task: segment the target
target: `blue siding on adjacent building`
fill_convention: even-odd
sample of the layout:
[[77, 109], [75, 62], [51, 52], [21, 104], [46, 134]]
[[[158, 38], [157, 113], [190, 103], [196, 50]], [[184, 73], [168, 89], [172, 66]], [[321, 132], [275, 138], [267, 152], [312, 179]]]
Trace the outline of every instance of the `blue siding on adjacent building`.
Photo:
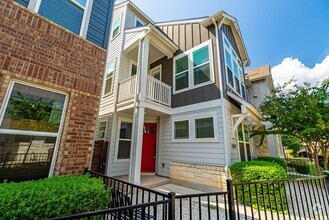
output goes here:
[[42, 0], [38, 13], [47, 18], [58, 24], [71, 31], [77, 34], [79, 34], [84, 11], [80, 8], [68, 0]]
[[111, 21], [112, 19], [112, 13], [114, 5], [114, 0], [94, 0], [90, 18], [88, 30], [86, 38], [87, 39], [101, 47], [106, 48], [107, 48], [108, 39]]
[[28, 7], [29, 1], [31, 0], [15, 0], [16, 2], [24, 6], [24, 7]]

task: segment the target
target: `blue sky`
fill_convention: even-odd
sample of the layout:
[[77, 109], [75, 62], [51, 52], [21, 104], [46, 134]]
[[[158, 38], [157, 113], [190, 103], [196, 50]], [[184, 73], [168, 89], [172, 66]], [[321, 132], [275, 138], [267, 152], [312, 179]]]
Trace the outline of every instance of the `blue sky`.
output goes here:
[[[313, 69], [316, 63], [321, 64], [329, 54], [329, 0], [165, 0], [132, 0], [135, 4], [155, 21], [162, 21], [207, 16], [212, 14], [222, 9], [238, 19], [239, 24], [249, 55], [251, 62], [251, 67], [255, 67], [269, 63], [272, 67], [282, 64], [283, 60], [300, 61], [294, 64], [311, 69]], [[321, 74], [329, 76], [329, 71]], [[329, 70], [329, 66], [325, 71]]]

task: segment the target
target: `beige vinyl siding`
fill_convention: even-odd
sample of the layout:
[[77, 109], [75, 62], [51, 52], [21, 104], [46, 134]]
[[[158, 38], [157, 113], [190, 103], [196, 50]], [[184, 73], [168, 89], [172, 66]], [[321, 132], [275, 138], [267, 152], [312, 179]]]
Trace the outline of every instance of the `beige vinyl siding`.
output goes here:
[[107, 72], [107, 67], [109, 63], [116, 59], [116, 65], [115, 72], [113, 78], [113, 82], [112, 93], [105, 95], [104, 96], [105, 84], [105, 77], [106, 73], [104, 74], [104, 78], [102, 88], [102, 96], [100, 105], [99, 116], [103, 116], [104, 115], [109, 114], [114, 111], [115, 92], [117, 88], [118, 77], [120, 62], [120, 58], [122, 47], [123, 39], [124, 25], [125, 15], [124, 17], [125, 8], [127, 7], [120, 7], [114, 11], [112, 20], [115, 21], [120, 17], [122, 18], [121, 25], [120, 35], [113, 39], [111, 39], [112, 30], [110, 30], [110, 36], [108, 49], [106, 61], [106, 70]]
[[264, 79], [260, 80], [252, 82], [252, 86], [249, 88], [248, 89], [249, 101], [257, 108], [259, 108], [263, 101], [265, 100], [266, 96], [270, 95], [270, 92], [268, 84], [267, 79]]
[[197, 117], [198, 113], [208, 113], [216, 112], [217, 128], [218, 137], [218, 141], [214, 142], [192, 142], [178, 143], [172, 141], [172, 120], [178, 115], [168, 116], [161, 116], [160, 119], [159, 133], [160, 131], [159, 140], [158, 167], [158, 174], [164, 176], [169, 176], [169, 171], [170, 161], [182, 162], [200, 164], [207, 164], [212, 165], [225, 166], [225, 158], [224, 143], [222, 122], [221, 115], [221, 111], [219, 107], [200, 111], [193, 111], [184, 113], [185, 116], [192, 115]]
[[135, 20], [136, 18], [141, 22], [144, 24], [146, 24], [146, 20], [142, 19], [140, 16], [136, 16], [136, 14], [129, 8], [127, 9], [126, 24], [126, 29], [127, 29], [135, 27]]
[[[237, 141], [237, 136], [236, 131], [233, 131], [232, 117], [230, 117], [234, 114], [241, 114], [241, 110], [231, 103], [227, 101], [225, 101], [227, 127], [227, 134], [228, 146], [230, 149], [230, 164], [241, 161], [240, 160], [240, 156], [239, 147]], [[251, 156], [255, 158], [255, 148], [253, 138], [251, 138], [250, 141], [250, 146]], [[242, 123], [248, 124], [248, 123], [245, 118], [244, 122]], [[233, 132], [234, 134], [234, 139], [233, 136]], [[232, 146], [236, 145], [235, 146], [235, 147]]]
[[[235, 114], [239, 114], [242, 112], [237, 107], [227, 101], [225, 101], [226, 120], [227, 124], [226, 125], [227, 133], [227, 137], [228, 145], [227, 145], [230, 150], [230, 164], [240, 161], [239, 147], [238, 147], [237, 143], [236, 134], [234, 134], [234, 138], [235, 137], [233, 140], [233, 133], [236, 133], [232, 131], [233, 127], [231, 115]], [[232, 147], [235, 145], [237, 147]]]

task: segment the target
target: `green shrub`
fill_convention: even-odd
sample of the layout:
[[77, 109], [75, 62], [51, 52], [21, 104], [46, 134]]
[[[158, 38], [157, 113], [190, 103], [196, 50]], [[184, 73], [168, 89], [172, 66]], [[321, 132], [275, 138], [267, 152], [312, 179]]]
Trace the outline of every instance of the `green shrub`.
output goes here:
[[0, 184], [0, 219], [41, 219], [68, 215], [97, 210], [104, 209], [111, 200], [109, 192], [109, 189], [105, 189], [101, 179], [91, 178], [85, 175], [83, 176], [75, 176], [64, 176], [54, 177], [47, 179], [17, 183], [6, 183]]
[[301, 159], [289, 159], [287, 164], [288, 166], [289, 171], [296, 172], [300, 174], [306, 174], [313, 175], [317, 175], [317, 172], [316, 165], [310, 162], [309, 159], [305, 159], [303, 158]]
[[275, 157], [257, 157], [256, 161], [257, 160], [261, 161], [274, 162], [276, 163], [284, 168], [284, 170], [287, 170], [287, 165], [284, 159]]
[[235, 183], [250, 182], [252, 183], [248, 184], [241, 184], [236, 185], [237, 194], [238, 202], [244, 204], [248, 205], [252, 205], [254, 208], [279, 210], [279, 212], [285, 212], [287, 209], [286, 196], [284, 192], [284, 184], [281, 182], [270, 182], [269, 184], [259, 183], [259, 181], [278, 180], [287, 178], [286, 172], [283, 167], [276, 163], [263, 161], [247, 161], [245, 162], [239, 162], [234, 164], [229, 167], [230, 169], [232, 178]]

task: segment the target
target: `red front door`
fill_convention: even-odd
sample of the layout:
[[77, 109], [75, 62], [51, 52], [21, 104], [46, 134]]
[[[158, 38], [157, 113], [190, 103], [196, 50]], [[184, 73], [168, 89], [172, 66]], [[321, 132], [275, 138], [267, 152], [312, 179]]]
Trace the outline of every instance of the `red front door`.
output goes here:
[[142, 156], [141, 171], [144, 172], [155, 172], [156, 151], [157, 129], [157, 124], [155, 123], [144, 123], [143, 145], [142, 150]]

